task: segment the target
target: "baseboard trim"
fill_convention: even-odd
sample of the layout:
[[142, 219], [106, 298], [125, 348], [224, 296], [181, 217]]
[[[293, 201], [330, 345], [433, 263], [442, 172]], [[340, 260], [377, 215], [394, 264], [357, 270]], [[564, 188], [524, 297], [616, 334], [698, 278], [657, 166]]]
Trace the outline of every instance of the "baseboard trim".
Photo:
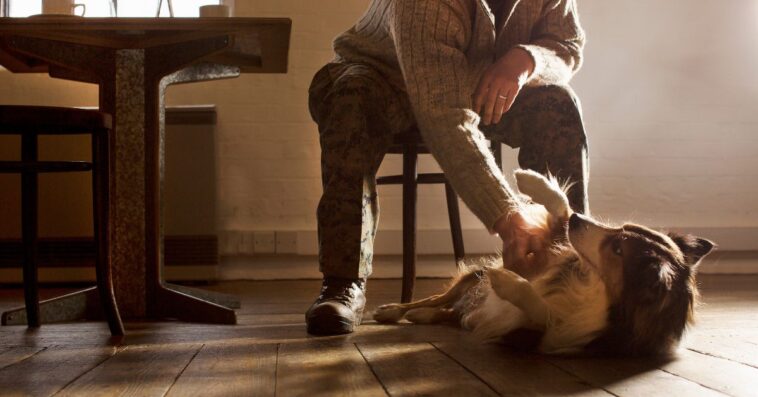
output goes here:
[[[217, 266], [219, 261], [218, 238], [214, 235], [169, 235], [164, 238], [164, 260], [167, 268], [178, 266], [190, 267]], [[63, 238], [45, 238], [39, 240], [39, 268], [83, 268], [94, 267], [94, 246], [92, 238], [82, 237], [67, 237]], [[0, 243], [0, 269], [20, 268], [23, 258], [23, 254], [21, 241], [17, 239], [2, 239]]]
[[[254, 255], [252, 256], [234, 256], [222, 257], [219, 269], [219, 280], [267, 280], [290, 279], [320, 279], [322, 276], [318, 269], [318, 256], [304, 255]], [[758, 251], [716, 251], [704, 259], [699, 268], [700, 273], [711, 274], [758, 274]], [[452, 255], [420, 255], [417, 260], [417, 277], [426, 278], [449, 278], [457, 273], [457, 268]], [[397, 255], [379, 255], [374, 258], [372, 278], [402, 278], [402, 257]], [[492, 255], [468, 255], [467, 260], [472, 262], [494, 257]]]
[[[661, 227], [657, 229], [681, 233], [689, 233], [715, 241], [720, 251], [758, 251], [758, 227]], [[451, 235], [449, 230], [418, 230], [417, 235], [417, 254], [422, 255], [443, 255], [452, 253]], [[467, 229], [463, 231], [464, 244], [466, 253], [477, 254], [489, 254], [497, 252], [501, 247], [501, 243], [498, 237], [490, 235], [485, 229]], [[374, 250], [376, 255], [402, 255], [402, 230], [380, 230], [375, 239]], [[240, 249], [240, 243], [250, 239], [249, 235], [255, 231], [228, 230], [220, 234], [219, 249], [221, 255], [232, 256], [250, 252]], [[316, 231], [287, 231], [296, 234], [296, 248], [293, 252], [299, 255], [318, 255], [318, 240]]]
[[[69, 266], [63, 267], [45, 268], [39, 268], [39, 280], [41, 284], [78, 283], [95, 283], [95, 271], [93, 267]], [[168, 266], [164, 268], [164, 273], [166, 281], [184, 281], [211, 282], [219, 280], [219, 267], [215, 265], [203, 265], [199, 266]], [[22, 270], [19, 268], [0, 268], [0, 280], [2, 284], [22, 284]]]

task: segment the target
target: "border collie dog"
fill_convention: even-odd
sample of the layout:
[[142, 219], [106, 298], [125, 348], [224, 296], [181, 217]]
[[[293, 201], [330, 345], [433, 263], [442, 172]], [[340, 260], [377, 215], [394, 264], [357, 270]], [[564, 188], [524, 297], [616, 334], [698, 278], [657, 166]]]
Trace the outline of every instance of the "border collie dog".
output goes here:
[[550, 236], [548, 248], [528, 255], [526, 261], [516, 261], [505, 252], [502, 266], [494, 259], [487, 264], [466, 267], [444, 293], [407, 304], [390, 304], [379, 307], [374, 314], [375, 320], [385, 323], [397, 322], [403, 318], [415, 323], [457, 323], [484, 341], [524, 341], [517, 335], [532, 335], [530, 348], [546, 354], [578, 353], [633, 356], [667, 355], [675, 349], [687, 325], [691, 323], [698, 295], [695, 279], [696, 269], [701, 259], [711, 251], [715, 244], [702, 238], [663, 233], [635, 224], [612, 227], [570, 210], [566, 194], [566, 187], [533, 171], [519, 170], [514, 174], [521, 194], [519, 198], [522, 213], [530, 214]]

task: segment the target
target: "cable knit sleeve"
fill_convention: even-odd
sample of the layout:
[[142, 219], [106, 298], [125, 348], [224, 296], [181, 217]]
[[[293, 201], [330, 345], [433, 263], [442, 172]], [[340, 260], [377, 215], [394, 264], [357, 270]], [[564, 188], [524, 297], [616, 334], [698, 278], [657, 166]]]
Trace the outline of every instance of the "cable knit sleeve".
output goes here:
[[471, 38], [471, 16], [461, 4], [453, 0], [394, 0], [388, 21], [390, 34], [393, 40], [407, 90], [422, 137], [455, 190], [470, 209], [490, 229], [499, 218], [514, 209], [513, 194], [489, 151], [487, 141], [478, 127], [479, 117], [471, 108], [471, 96], [473, 87], [471, 67], [463, 51]]
[[580, 25], [575, 0], [550, 0], [544, 7], [541, 19], [536, 25], [533, 31], [533, 39], [530, 43], [516, 46], [526, 50], [531, 54], [535, 62], [535, 69], [527, 85], [567, 84], [574, 74], [580, 68], [582, 61], [582, 53], [585, 41], [585, 34]]

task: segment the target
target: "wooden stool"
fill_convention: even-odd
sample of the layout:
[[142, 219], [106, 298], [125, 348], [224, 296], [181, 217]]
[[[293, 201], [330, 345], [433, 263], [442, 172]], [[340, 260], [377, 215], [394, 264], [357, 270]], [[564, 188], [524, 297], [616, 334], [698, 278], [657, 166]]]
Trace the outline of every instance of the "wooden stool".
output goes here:
[[[445, 177], [444, 173], [431, 173], [417, 174], [418, 154], [429, 154], [429, 149], [425, 146], [418, 130], [415, 128], [407, 132], [396, 136], [392, 146], [388, 149], [387, 154], [403, 154], [403, 175], [384, 176], [377, 178], [377, 185], [402, 184], [403, 216], [403, 272], [401, 302], [406, 303], [412, 300], [416, 274], [416, 230], [417, 184], [444, 184], [456, 266], [463, 259], [465, 254], [457, 195]], [[500, 151], [496, 149], [495, 154], [496, 161], [500, 165]], [[494, 147], [500, 148], [499, 144]]]
[[[24, 289], [27, 323], [29, 327], [39, 327], [41, 320], [38, 292], [37, 256], [38, 240], [38, 174], [50, 172], [71, 172], [92, 171], [94, 236], [96, 275], [101, 305], [113, 336], [124, 333], [113, 290], [109, 249], [109, 135], [112, 123], [110, 115], [98, 112], [75, 109], [28, 106], [1, 106], [0, 107], [0, 135], [21, 135], [21, 161], [0, 161], [0, 173], [21, 173], [22, 195], [21, 210], [22, 214], [23, 266]], [[38, 135], [70, 135], [74, 134], [90, 134], [92, 139], [92, 162], [74, 161], [38, 161]], [[4, 314], [1, 321], [5, 325], [8, 320]]]

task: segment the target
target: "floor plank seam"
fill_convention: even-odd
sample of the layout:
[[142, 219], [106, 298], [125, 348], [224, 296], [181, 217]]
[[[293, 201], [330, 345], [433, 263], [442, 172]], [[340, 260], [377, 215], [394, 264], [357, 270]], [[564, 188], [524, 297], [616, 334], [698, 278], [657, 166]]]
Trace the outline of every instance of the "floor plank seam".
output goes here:
[[164, 397], [168, 394], [178, 381], [179, 379], [200, 352], [202, 350], [205, 348], [206, 344], [201, 344], [200, 346], [194, 353], [190, 359], [182, 369], [175, 377], [173, 381], [163, 394], [162, 397]]
[[51, 395], [51, 397], [60, 394], [64, 390], [83, 376], [101, 366], [102, 364], [111, 359], [117, 354], [122, 351], [126, 349], [126, 347], [116, 347], [113, 351], [113, 353], [77, 376], [75, 377], [64, 385], [57, 391]]
[[364, 361], [369, 368], [372, 373], [385, 392], [385, 393], [388, 397], [392, 396], [391, 395], [385, 384], [383, 383], [376, 372], [374, 368], [371, 364], [366, 357], [364, 353], [360, 348], [357, 343], [353, 343], [354, 346], [364, 360]]
[[447, 357], [461, 367], [466, 371], [473, 375], [473, 376], [484, 384], [497, 395], [503, 395], [497, 391], [494, 387], [481, 377], [473, 371], [471, 370], [458, 360], [438, 347], [435, 343], [431, 342], [426, 342], [429, 344], [435, 349], [445, 356]]
[[275, 366], [274, 371], [274, 385], [273, 396], [275, 397], [277, 396], [278, 380], [279, 358], [281, 346], [281, 343], [277, 343], [276, 346]]
[[602, 386], [589, 381], [566, 369], [561, 366], [549, 358], [544, 361], [561, 371], [577, 379], [584, 385], [602, 390], [608, 394], [617, 397], [621, 397], [621, 396], [609, 390]]
[[719, 390], [704, 384], [691, 379], [685, 377], [676, 373], [670, 371], [663, 368], [657, 368], [660, 370], [664, 372], [684, 380], [685, 381], [689, 382], [694, 383], [702, 387], [713, 391], [720, 394], [728, 396], [732, 396], [732, 395]]
[[758, 369], [758, 366], [748, 363], [733, 359], [728, 357], [716, 355], [708, 352], [698, 350], [695, 348], [690, 347], [686, 349], [689, 350], [693, 352], [711, 357], [712, 357], [729, 361], [740, 365], [743, 365], [757, 369]]
[[[44, 347], [43, 347], [39, 350], [23, 358], [22, 359], [9, 364], [2, 367], [0, 367], [0, 370], [11, 367], [18, 364], [23, 362], [30, 358], [35, 356], [41, 352], [45, 351], [50, 347], [46, 346]], [[7, 349], [10, 350], [12, 349]]]

